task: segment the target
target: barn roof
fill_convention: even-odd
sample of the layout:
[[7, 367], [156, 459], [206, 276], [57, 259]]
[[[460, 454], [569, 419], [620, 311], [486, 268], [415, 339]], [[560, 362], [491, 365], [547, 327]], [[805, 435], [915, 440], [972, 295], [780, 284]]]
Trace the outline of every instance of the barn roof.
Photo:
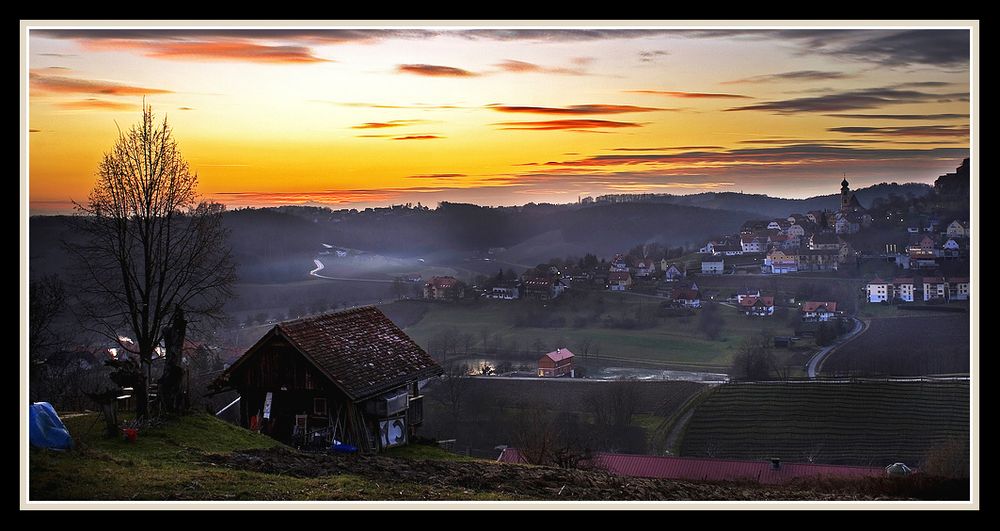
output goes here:
[[442, 368], [418, 345], [377, 308], [368, 306], [335, 313], [331, 313], [278, 323], [226, 371], [226, 375], [250, 359], [260, 346], [273, 336], [283, 337], [353, 400], [360, 400], [391, 389], [412, 380], [427, 378], [443, 374]]
[[[620, 454], [599, 452], [594, 454], [592, 462], [595, 468], [602, 469], [619, 476], [671, 479], [697, 481], [753, 481], [764, 484], [783, 484], [802, 478], [831, 477], [848, 477], [852, 478], [885, 476], [886, 472], [880, 467], [845, 466], [802, 463], [780, 463], [779, 468], [773, 468], [771, 461], [760, 461], [674, 457]], [[506, 448], [497, 460], [508, 463], [525, 463], [517, 448]]]

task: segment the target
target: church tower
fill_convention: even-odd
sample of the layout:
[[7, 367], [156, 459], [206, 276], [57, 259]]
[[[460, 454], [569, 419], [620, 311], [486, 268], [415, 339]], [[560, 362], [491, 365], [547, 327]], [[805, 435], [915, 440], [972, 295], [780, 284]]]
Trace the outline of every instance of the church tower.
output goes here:
[[845, 211], [850, 209], [851, 197], [852, 195], [850, 191], [849, 184], [845, 177], [841, 184], [841, 210]]

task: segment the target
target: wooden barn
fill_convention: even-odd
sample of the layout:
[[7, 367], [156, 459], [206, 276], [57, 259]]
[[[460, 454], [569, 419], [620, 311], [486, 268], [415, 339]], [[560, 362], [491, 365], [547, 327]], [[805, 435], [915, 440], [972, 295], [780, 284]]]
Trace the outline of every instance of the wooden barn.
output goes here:
[[213, 384], [215, 391], [236, 390], [240, 396], [240, 422], [244, 427], [260, 431], [284, 442], [298, 446], [327, 447], [335, 440], [365, 451], [377, 451], [406, 443], [422, 421], [423, 405], [418, 382], [444, 373], [440, 366], [376, 307], [364, 307], [345, 311], [278, 323], [228, 368]]

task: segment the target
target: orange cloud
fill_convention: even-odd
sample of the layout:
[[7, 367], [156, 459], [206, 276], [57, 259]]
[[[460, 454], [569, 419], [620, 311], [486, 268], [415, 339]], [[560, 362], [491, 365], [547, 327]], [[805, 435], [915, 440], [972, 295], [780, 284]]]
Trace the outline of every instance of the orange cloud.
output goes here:
[[44, 75], [33, 72], [29, 75], [31, 87], [45, 92], [60, 93], [95, 94], [123, 96], [172, 93], [170, 90], [131, 86], [112, 82]]
[[575, 105], [567, 107], [510, 106], [504, 105], [489, 105], [488, 108], [501, 112], [512, 113], [526, 113], [560, 115], [616, 114], [638, 112], [667, 111], [672, 111], [677, 109], [656, 108], [625, 105], [588, 104], [584, 105]]
[[479, 74], [459, 68], [438, 65], [418, 64], [402, 64], [397, 66], [396, 72], [403, 73], [434, 77], [469, 77], [476, 76]]
[[197, 41], [158, 41], [118, 39], [84, 40], [84, 46], [91, 49], [104, 50], [119, 50], [124, 48], [138, 50], [148, 57], [177, 60], [218, 61], [241, 61], [263, 63], [302, 63], [331, 62], [331, 60], [316, 57], [309, 47], [289, 45], [271, 46], [243, 40]]
[[626, 92], [632, 93], [657, 95], [681, 98], [704, 99], [753, 99], [749, 96], [736, 94], [718, 93], [704, 93], [694, 92], [672, 91], [648, 90], [631, 90]]
[[393, 140], [419, 140], [438, 139], [445, 138], [437, 135], [429, 134], [425, 135], [412, 135], [396, 137], [393, 137]]
[[540, 131], [555, 130], [581, 130], [603, 128], [618, 128], [641, 127], [641, 124], [630, 122], [623, 122], [604, 120], [579, 119], [577, 120], [557, 120], [522, 122], [501, 122], [493, 125], [505, 126], [502, 129], [513, 130], [536, 130]]
[[[579, 68], [552, 67], [548, 67], [532, 63], [508, 59], [499, 64], [493, 65], [504, 71], [511, 73], [546, 73], [570, 75], [586, 75], [585, 71]], [[576, 63], [583, 65], [588, 63]]]
[[62, 108], [77, 110], [134, 110], [139, 108], [133, 104], [101, 100], [94, 98], [89, 98], [84, 100], [58, 103], [57, 105]]
[[397, 127], [402, 127], [427, 122], [424, 120], [394, 120], [387, 122], [370, 122], [358, 125], [352, 126], [353, 129], [375, 129]]

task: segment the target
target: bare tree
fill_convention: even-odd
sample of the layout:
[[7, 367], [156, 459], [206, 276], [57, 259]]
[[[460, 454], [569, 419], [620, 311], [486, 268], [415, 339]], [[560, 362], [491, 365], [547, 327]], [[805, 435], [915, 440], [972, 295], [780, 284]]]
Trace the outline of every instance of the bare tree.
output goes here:
[[[76, 203], [78, 229], [86, 242], [68, 245], [78, 265], [78, 283], [81, 300], [79, 316], [84, 325], [116, 342], [127, 351], [137, 354], [143, 370], [135, 389], [138, 418], [147, 415], [147, 380], [151, 361], [163, 335], [162, 330], [175, 308], [182, 308], [194, 325], [198, 320], [211, 321], [221, 319], [223, 304], [230, 295], [235, 271], [222, 221], [223, 205], [200, 201], [196, 191], [198, 179], [181, 155], [166, 120], [157, 126], [150, 107], [144, 105], [142, 122], [120, 135], [112, 150], [104, 155], [96, 173], [97, 181], [85, 205]], [[122, 336], [134, 337], [134, 344], [123, 340]]]
[[[770, 370], [778, 368], [771, 350], [771, 336], [763, 331], [758, 334], [746, 337], [741, 341], [738, 352], [734, 358], [730, 374], [735, 378], [745, 380], [768, 380], [771, 376]], [[779, 377], [783, 377], [779, 370]], [[787, 378], [787, 373], [783, 375]]]
[[470, 382], [468, 378], [469, 369], [468, 365], [453, 362], [445, 366], [445, 373], [437, 384], [441, 390], [430, 395], [448, 408], [453, 422], [456, 426], [460, 419], [464, 401], [469, 390]]
[[49, 275], [30, 283], [29, 290], [29, 355], [32, 360], [43, 361], [50, 350], [59, 343], [59, 335], [55, 330], [54, 323], [63, 311], [65, 306], [65, 289], [63, 283], [57, 276]]

